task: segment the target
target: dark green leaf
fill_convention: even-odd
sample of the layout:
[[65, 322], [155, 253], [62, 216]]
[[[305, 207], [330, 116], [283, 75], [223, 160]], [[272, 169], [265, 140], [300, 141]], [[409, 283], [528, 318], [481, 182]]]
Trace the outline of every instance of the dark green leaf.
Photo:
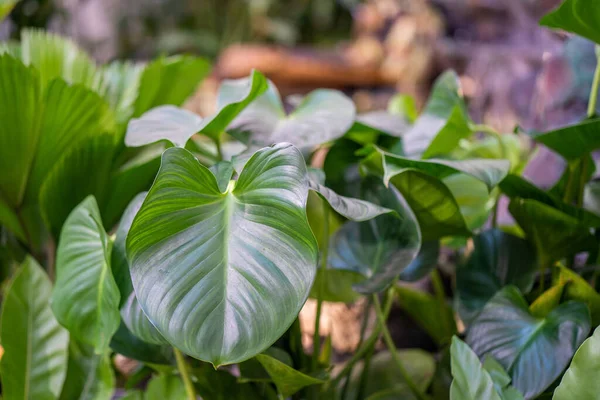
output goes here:
[[110, 359], [108, 354], [95, 354], [93, 347], [78, 343], [72, 339], [69, 345], [69, 358], [67, 370], [67, 376], [60, 396], [60, 400], [111, 400], [114, 392], [115, 384], [115, 378]]
[[404, 269], [400, 275], [400, 280], [408, 282], [414, 282], [421, 279], [430, 273], [432, 269], [436, 267], [439, 255], [440, 246], [438, 241], [431, 241], [427, 242], [423, 242], [419, 252], [414, 260]]
[[13, 278], [3, 297], [2, 311], [0, 325], [0, 340], [5, 351], [1, 359], [2, 396], [6, 399], [36, 400], [41, 399], [58, 399], [66, 374], [69, 337], [68, 333], [56, 320], [50, 307], [52, 285], [48, 277], [34, 259], [28, 256]]
[[90, 195], [79, 205], [70, 214], [61, 233], [57, 251], [56, 267], [57, 279], [52, 298], [52, 309], [60, 323], [68, 329], [75, 338], [94, 347], [96, 353], [101, 354], [108, 348], [111, 338], [119, 326], [119, 307], [120, 294], [110, 269], [111, 244], [102, 226], [101, 219], [95, 199]]
[[569, 367], [563, 377], [560, 384], [554, 393], [553, 400], [590, 399], [596, 399], [600, 390], [600, 382], [597, 378], [597, 372], [600, 368], [600, 328], [597, 328], [592, 336], [586, 340], [577, 351], [574, 356]]
[[155, 345], [145, 342], [131, 333], [122, 321], [113, 337], [110, 344], [111, 349], [118, 353], [130, 358], [146, 363], [159, 364], [172, 364], [174, 359], [171, 346], [161, 346]]
[[545, 390], [562, 372], [579, 346], [586, 338], [590, 329], [589, 309], [583, 303], [571, 301], [564, 303], [552, 311], [544, 318], [536, 318], [530, 314], [527, 303], [515, 286], [508, 286], [496, 294], [486, 305], [484, 309], [468, 330], [467, 341], [479, 356], [492, 355], [508, 372], [512, 378], [514, 387], [524, 394], [525, 398], [533, 398]]
[[489, 373], [483, 367], [477, 356], [469, 346], [455, 336], [452, 338], [451, 353], [451, 367], [453, 379], [450, 391], [450, 400], [479, 400], [483, 399], [490, 400], [502, 400], [495, 389], [493, 381]]
[[575, 218], [545, 204], [534, 200], [515, 198], [509, 203], [509, 209], [512, 215], [526, 234], [528, 239], [535, 245], [539, 255], [541, 265], [546, 265], [563, 257], [573, 255], [579, 252], [588, 251], [597, 247], [597, 242], [587, 226]]
[[552, 28], [560, 29], [575, 33], [600, 44], [600, 31], [597, 26], [600, 26], [600, 11], [594, 1], [590, 0], [565, 0], [558, 8], [546, 15], [540, 20], [540, 24]]
[[321, 384], [325, 382], [325, 380], [310, 376], [296, 370], [275, 358], [265, 354], [260, 354], [256, 356], [257, 359], [271, 377], [279, 393], [285, 398], [287, 398], [306, 386]]
[[600, 119], [594, 119], [585, 121], [578, 124], [561, 128], [553, 131], [542, 133], [532, 134], [533, 139], [541, 143], [562, 156], [569, 161], [573, 161], [600, 147]]
[[454, 71], [446, 71], [435, 82], [429, 99], [423, 112], [416, 121], [413, 127], [404, 135], [403, 140], [405, 153], [411, 157], [419, 155], [424, 158], [442, 155], [451, 151], [456, 147], [461, 139], [470, 136], [472, 132], [469, 127], [469, 119], [463, 99], [458, 76]]
[[462, 320], [469, 324], [494, 294], [505, 286], [510, 284], [518, 287], [522, 292], [526, 293], [530, 291], [533, 285], [535, 273], [538, 265], [535, 250], [527, 241], [497, 229], [492, 229], [475, 236], [473, 240], [474, 249], [465, 265], [457, 267], [456, 280], [457, 297], [459, 305], [458, 309]]
[[[211, 362], [216, 365], [238, 362], [251, 357], [272, 344], [292, 323], [308, 295], [316, 270], [317, 244], [307, 222], [305, 211], [308, 188], [304, 159], [298, 150], [287, 144], [280, 144], [257, 152], [248, 162], [236, 182], [232, 182], [224, 193], [220, 191], [215, 176], [186, 150], [178, 148], [169, 149], [164, 153], [160, 171], [132, 225], [127, 242], [133, 284], [143, 310], [158, 330], [168, 341], [194, 357]], [[250, 309], [256, 312], [240, 312]]]

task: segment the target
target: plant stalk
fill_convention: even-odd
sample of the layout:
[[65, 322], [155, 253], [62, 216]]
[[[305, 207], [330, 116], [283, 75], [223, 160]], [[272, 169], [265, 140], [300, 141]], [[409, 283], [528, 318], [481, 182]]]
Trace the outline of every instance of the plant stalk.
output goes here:
[[313, 339], [313, 356], [311, 362], [313, 372], [317, 369], [320, 346], [320, 334], [319, 330], [320, 326], [320, 320], [322, 308], [325, 279], [324, 275], [326, 271], [327, 267], [329, 240], [329, 207], [325, 200], [322, 201], [323, 213], [323, 232], [322, 230], [323, 248], [321, 254], [321, 262], [320, 271], [322, 276], [318, 283], [317, 292], [317, 302], [315, 320]]
[[219, 135], [214, 141], [216, 146], [217, 154], [218, 161], [223, 161], [223, 156], [221, 144], [221, 135]]
[[412, 392], [420, 400], [428, 400], [427, 396], [419, 389], [404, 366], [396, 348], [386, 324], [386, 320], [379, 300], [376, 294], [373, 296], [373, 300], [376, 314], [378, 318], [381, 328], [385, 344], [391, 354], [393, 359], [396, 364], [401, 375]]
[[596, 110], [598, 94], [598, 89], [600, 85], [600, 46], [597, 45], [595, 48], [597, 64], [595, 70], [592, 86], [589, 98], [587, 113], [588, 118], [594, 117]]
[[449, 332], [452, 330], [451, 326], [452, 322], [448, 320], [448, 315], [446, 312], [446, 297], [442, 279], [438, 270], [434, 268], [431, 274], [431, 278], [435, 296], [439, 305], [439, 311], [442, 322], [445, 332]]
[[190, 377], [188, 367], [183, 355], [179, 350], [174, 347], [173, 348], [176, 359], [178, 369], [184, 383], [188, 399], [189, 400], [197, 400], [197, 398], [193, 384]]

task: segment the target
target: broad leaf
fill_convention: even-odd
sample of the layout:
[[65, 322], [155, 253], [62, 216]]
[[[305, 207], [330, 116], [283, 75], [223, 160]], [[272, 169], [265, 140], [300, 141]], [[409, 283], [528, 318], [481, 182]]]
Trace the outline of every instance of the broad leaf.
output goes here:
[[415, 282], [421, 279], [427, 275], [437, 266], [440, 250], [440, 246], [438, 241], [430, 241], [428, 242], [423, 242], [419, 252], [414, 260], [404, 269], [400, 275], [400, 280], [408, 282]]
[[458, 267], [456, 271], [456, 283], [458, 310], [462, 319], [468, 324], [476, 317], [487, 302], [498, 291], [507, 285], [515, 285], [524, 293], [528, 293], [532, 288], [534, 281], [534, 276], [538, 266], [535, 250], [527, 241], [497, 229], [493, 229], [474, 236], [473, 243], [474, 249], [465, 265]]
[[593, 287], [588, 284], [588, 282], [575, 272], [563, 266], [559, 265], [555, 267], [554, 282], [557, 285], [565, 284], [564, 294], [566, 299], [581, 301], [589, 307], [591, 315], [592, 323], [593, 327], [600, 325], [600, 295]]
[[406, 119], [399, 115], [390, 113], [382, 110], [378, 110], [357, 115], [353, 125], [346, 134], [346, 136], [358, 142], [365, 144], [373, 143], [377, 138], [381, 134], [399, 138], [409, 129], [409, 125]]
[[416, 121], [412, 128], [404, 135], [403, 140], [405, 153], [411, 157], [420, 155], [423, 159], [435, 156], [442, 155], [451, 151], [456, 147], [461, 139], [470, 136], [472, 132], [469, 127], [469, 119], [460, 87], [459, 79], [454, 71], [447, 71], [438, 78], [434, 84], [430, 97], [423, 112]]
[[331, 239], [328, 262], [329, 268], [352, 271], [362, 274], [366, 280], [354, 286], [355, 290], [362, 293], [373, 293], [386, 289], [414, 259], [419, 251], [421, 244], [421, 235], [418, 224], [413, 213], [402, 197], [394, 188], [387, 189], [380, 184], [369, 191], [369, 200], [378, 201], [382, 205], [397, 212], [401, 219], [388, 215], [382, 215], [372, 220], [365, 222], [357, 222], [351, 221], [344, 224]]
[[49, 304], [51, 295], [52, 285], [47, 275], [32, 257], [28, 256], [14, 277], [3, 297], [2, 311], [0, 325], [0, 340], [5, 351], [1, 359], [0, 365], [2, 382], [2, 393], [5, 399], [35, 400], [40, 399], [57, 399], [66, 376], [69, 336], [67, 331], [57, 323]]
[[152, 108], [167, 104], [179, 106], [194, 92], [198, 83], [208, 75], [210, 71], [210, 64], [202, 58], [184, 55], [165, 57], [158, 58], [147, 65], [144, 70], [139, 82], [139, 92], [134, 104], [134, 117], [138, 117]]
[[514, 387], [524, 394], [524, 398], [532, 398], [544, 391], [562, 372], [579, 346], [586, 338], [590, 329], [589, 311], [583, 303], [571, 301], [564, 303], [552, 311], [544, 318], [533, 317], [529, 312], [528, 305], [517, 288], [508, 286], [494, 296], [486, 305], [483, 311], [468, 330], [467, 341], [480, 358], [488, 354], [494, 357], [511, 375]]
[[509, 208], [512, 215], [526, 234], [528, 239], [535, 245], [539, 255], [541, 265], [547, 265], [553, 261], [585, 251], [591, 250], [597, 247], [597, 241], [585, 224], [574, 218], [556, 209], [534, 200], [516, 198], [510, 201]]
[[427, 332], [432, 339], [439, 345], [447, 345], [452, 337], [457, 331], [452, 308], [447, 304], [440, 304], [439, 300], [428, 293], [405, 286], [396, 286], [395, 290], [399, 300], [399, 304], [403, 309], [421, 328]]
[[600, 147], [600, 119], [594, 119], [585, 121], [578, 124], [561, 128], [553, 131], [542, 133], [532, 134], [533, 139], [541, 143], [562, 156], [569, 161], [573, 161]]
[[325, 382], [325, 380], [308, 375], [296, 370], [275, 358], [265, 354], [258, 354], [256, 358], [271, 377], [279, 393], [285, 398], [289, 397], [306, 386], [321, 384]]
[[589, 227], [600, 227], [600, 216], [594, 214], [581, 208], [574, 206], [563, 201], [555, 196], [544, 191], [525, 179], [516, 175], [510, 174], [499, 184], [500, 189], [510, 198], [514, 198], [531, 199], [549, 206], [566, 214], [574, 218]]
[[506, 160], [497, 160], [477, 159], [457, 161], [437, 159], [423, 160], [416, 160], [395, 155], [384, 151], [374, 146], [370, 146], [360, 152], [366, 157], [362, 164], [377, 171], [383, 171], [383, 179], [386, 184], [395, 176], [407, 169], [412, 169], [424, 172], [441, 179], [457, 173], [463, 173], [471, 176], [486, 184], [489, 190], [495, 187], [508, 173], [511, 164]]
[[453, 195], [457, 203], [469, 229], [474, 231], [480, 229], [489, 220], [489, 216], [496, 202], [494, 193], [496, 188], [491, 195], [485, 184], [470, 175], [464, 174], [454, 174], [443, 179], [443, 182]]
[[185, 387], [182, 380], [179, 376], [171, 375], [161, 375], [155, 377], [149, 381], [146, 392], [146, 400], [162, 400], [166, 399], [173, 400], [185, 400], [187, 397]]
[[152, 324], [146, 316], [138, 303], [135, 292], [131, 292], [126, 302], [121, 310], [121, 315], [124, 323], [131, 332], [132, 334], [146, 342], [152, 344], [169, 344], [162, 336]]
[[600, 390], [600, 382], [597, 378], [597, 372], [600, 368], [600, 328], [597, 328], [592, 336], [583, 342], [575, 354], [557, 389], [555, 390], [553, 400], [592, 399], [597, 397]]
[[[227, 131], [246, 142], [250, 147], [262, 146], [280, 142], [289, 142], [300, 148], [309, 148], [339, 138], [352, 126], [355, 116], [355, 107], [353, 101], [339, 91], [324, 89], [318, 89], [305, 96], [292, 113], [286, 115], [279, 93], [276, 87], [269, 80], [267, 91], [250, 104], [227, 126]], [[227, 93], [228, 87], [223, 87], [220, 93]], [[235, 81], [231, 86], [242, 84]]]
[[124, 143], [129, 147], [137, 147], [142, 146], [162, 140], [168, 140], [174, 145], [180, 147], [184, 147], [187, 142], [202, 126], [202, 118], [196, 114], [184, 109], [169, 105], [164, 105], [152, 109], [139, 117], [131, 119], [128, 125]]
[[169, 149], [164, 153], [160, 171], [132, 225], [127, 242], [133, 284], [141, 307], [160, 333], [171, 343], [194, 357], [220, 365], [245, 360], [260, 352], [273, 343], [292, 323], [308, 295], [316, 270], [317, 244], [307, 222], [305, 210], [308, 188], [305, 163], [299, 151], [287, 143], [257, 151], [247, 163], [237, 181], [232, 181], [225, 192], [220, 191], [215, 176], [186, 150], [178, 148]]
[[67, 219], [61, 233], [57, 251], [56, 268], [57, 278], [52, 298], [52, 308], [59, 322], [68, 329], [75, 338], [94, 347], [96, 353], [101, 354], [105, 352], [113, 335], [119, 326], [119, 290], [111, 273], [110, 267], [111, 245], [102, 225], [101, 219], [95, 199], [91, 195], [74, 209]]
[[540, 24], [548, 27], [560, 29], [575, 33], [600, 44], [600, 30], [597, 29], [600, 24], [600, 12], [592, 0], [565, 0], [557, 9], [547, 14], [540, 20]]
[[110, 400], [113, 396], [115, 385], [115, 378], [110, 359], [109, 354], [95, 354], [94, 349], [84, 344], [78, 343], [72, 339], [69, 345], [69, 357], [65, 382], [59, 400]]
[[494, 383], [489, 373], [483, 367], [477, 356], [469, 346], [455, 336], [452, 338], [451, 353], [451, 368], [453, 379], [450, 391], [450, 400], [478, 400], [482, 399], [491, 400], [502, 400], [494, 387]]
[[138, 95], [141, 78], [144, 68], [142, 64], [125, 61], [113, 61], [103, 67], [102, 71], [104, 84], [103, 95], [112, 108], [115, 112], [116, 119], [119, 124], [124, 124], [130, 119], [134, 112], [134, 106]]
[[174, 364], [174, 359], [171, 346], [161, 346], [148, 343], [139, 338], [132, 333], [122, 321], [113, 337], [110, 344], [111, 349], [118, 353], [141, 362], [150, 363], [157, 365], [161, 364], [170, 365]]

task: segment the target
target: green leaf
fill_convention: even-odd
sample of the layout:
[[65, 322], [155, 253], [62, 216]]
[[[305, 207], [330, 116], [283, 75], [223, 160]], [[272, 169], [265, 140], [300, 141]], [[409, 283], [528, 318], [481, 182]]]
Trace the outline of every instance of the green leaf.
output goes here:
[[72, 339], [69, 345], [69, 357], [65, 382], [59, 400], [111, 400], [113, 395], [115, 386], [115, 378], [110, 359], [108, 354], [95, 354], [93, 347], [77, 342]]
[[52, 285], [47, 275], [32, 257], [28, 256], [16, 273], [3, 297], [2, 311], [0, 325], [0, 341], [5, 351], [0, 363], [2, 383], [2, 393], [5, 399], [32, 399], [57, 399], [66, 376], [66, 368], [69, 338], [68, 332], [57, 323], [49, 304], [51, 295]]
[[597, 215], [600, 215], [600, 181], [591, 181], [585, 186], [584, 191], [584, 196], [583, 205], [585, 209]]
[[523, 293], [528, 293], [533, 286], [535, 273], [538, 265], [535, 250], [527, 241], [497, 229], [491, 229], [474, 236], [473, 241], [474, 249], [465, 265], [458, 267], [456, 271], [456, 285], [459, 314], [464, 321], [469, 324], [494, 294], [507, 285], [516, 285]]
[[193, 94], [199, 82], [205, 78], [210, 72], [210, 64], [202, 58], [184, 55], [165, 57], [158, 58], [150, 63], [145, 67], [139, 82], [139, 92], [134, 104], [134, 111], [133, 116], [138, 117], [147, 111], [155, 107], [163, 105], [171, 105], [180, 106], [187, 98]]
[[428, 242], [423, 242], [419, 252], [414, 260], [404, 269], [400, 275], [400, 280], [407, 282], [415, 282], [421, 279], [430, 273], [437, 265], [440, 249], [440, 245], [438, 241], [430, 241]]
[[[364, 398], [375, 399], [381, 399], [382, 391], [386, 392], [387, 398], [392, 399], [412, 400], [416, 398], [405, 382], [403, 378], [398, 372], [397, 365], [388, 351], [382, 351], [373, 356], [369, 365], [363, 394]], [[429, 353], [420, 349], [402, 349], [398, 352], [408, 374], [419, 389], [426, 391], [430, 384], [434, 375], [436, 367], [434, 357]], [[352, 371], [346, 397], [350, 399], [356, 398], [364, 368], [364, 361], [360, 360]]]
[[526, 234], [528, 239], [537, 247], [541, 265], [547, 265], [556, 260], [573, 255], [579, 252], [588, 251], [597, 247], [597, 241], [585, 224], [570, 216], [556, 209], [534, 200], [515, 198], [509, 203], [509, 211]]
[[217, 103], [217, 111], [211, 116], [204, 119], [200, 132], [214, 139], [218, 139], [219, 135], [224, 132], [231, 122], [256, 99], [268, 89], [268, 81], [260, 72], [252, 70], [250, 77], [236, 80], [226, 80], [222, 82], [218, 92]]
[[41, 30], [35, 29], [26, 29], [21, 32], [21, 58], [25, 65], [33, 65], [40, 74], [42, 88], [56, 78], [61, 78], [69, 84], [80, 84], [95, 91], [102, 89], [102, 73], [91, 58], [70, 39]]
[[502, 366], [491, 356], [486, 356], [484, 359], [483, 366], [486, 371], [490, 374], [496, 390], [502, 400], [523, 400], [524, 398], [522, 394], [518, 390], [511, 386], [509, 386], [511, 379]]
[[565, 127], [549, 132], [532, 134], [534, 140], [543, 144], [569, 161], [573, 161], [600, 147], [600, 119], [594, 119], [585, 121], [577, 124]]
[[0, 197], [0, 225], [5, 227], [14, 234], [17, 238], [23, 242], [27, 242], [27, 235], [25, 231], [24, 224], [22, 224], [18, 215], [5, 201], [5, 200]]
[[195, 379], [194, 384], [198, 394], [204, 399], [217, 400], [273, 400], [277, 398], [275, 390], [268, 386], [257, 387], [256, 385], [240, 383], [238, 379], [225, 370], [216, 370], [210, 365], [204, 364], [199, 368], [195, 368], [192, 373]]
[[566, 302], [555, 309], [544, 318], [537, 318], [531, 315], [526, 302], [517, 288], [513, 286], [508, 286], [496, 294], [486, 305], [484, 309], [468, 330], [467, 341], [475, 353], [482, 357], [488, 354], [494, 357], [511, 375], [514, 387], [524, 394], [524, 398], [533, 398], [545, 390], [562, 372], [579, 346], [586, 338], [590, 330], [590, 321], [589, 312], [585, 304], [573, 301]]
[[163, 400], [167, 399], [172, 400], [184, 400], [187, 398], [184, 384], [180, 377], [173, 375], [159, 375], [150, 380], [147, 387], [146, 394], [146, 400]]
[[[360, 298], [361, 294], [356, 292], [353, 287], [366, 279], [361, 273], [353, 271], [329, 268], [324, 271], [318, 269], [315, 281], [311, 289], [310, 297], [314, 299], [318, 298], [320, 294], [323, 301], [331, 302], [352, 303]], [[325, 280], [321, 294], [319, 291], [321, 279]]]
[[203, 120], [200, 116], [187, 110], [170, 105], [164, 105], [149, 110], [138, 118], [131, 119], [128, 125], [124, 143], [129, 147], [138, 147], [153, 143], [162, 140], [167, 140], [175, 146], [184, 147], [188, 140], [201, 129]]
[[[257, 147], [280, 142], [289, 142], [300, 148], [309, 148], [339, 138], [349, 130], [354, 122], [355, 114], [355, 107], [353, 101], [339, 91], [326, 89], [318, 89], [305, 96], [292, 113], [286, 115], [278, 90], [270, 80], [266, 92], [251, 103], [228, 125], [227, 130], [231, 134], [253, 147]], [[226, 93], [237, 86], [248, 85], [245, 81], [235, 81], [228, 83], [224, 83], [219, 95]]]
[[495, 202], [495, 196], [490, 194], [486, 185], [472, 176], [465, 174], [454, 174], [443, 179], [443, 182], [448, 188], [454, 197], [457, 203], [469, 229], [474, 230], [480, 229], [488, 221], [490, 213], [494, 206]]
[[[308, 188], [305, 163], [301, 153], [288, 143], [258, 150], [248, 162], [237, 181], [231, 182], [225, 192], [220, 191], [215, 176], [186, 150], [174, 147], [165, 151], [159, 173], [132, 225], [127, 242], [133, 284], [141, 307], [160, 333], [171, 343], [186, 353], [217, 365], [232, 363], [248, 359], [271, 345], [292, 323], [308, 295], [316, 270], [317, 244], [307, 222], [305, 210]], [[250, 309], [256, 312], [241, 312]]]
[[107, 183], [109, 179], [113, 156], [116, 146], [113, 135], [107, 134], [90, 138], [71, 147], [53, 167], [41, 187], [39, 199], [41, 212], [43, 218], [54, 237], [58, 237], [62, 227], [71, 211], [89, 195], [93, 195], [100, 204], [104, 204]]
[[142, 310], [136, 298], [135, 292], [131, 292], [126, 302], [121, 310], [121, 315], [124, 323], [131, 332], [133, 334], [144, 341], [151, 344], [169, 344], [167, 342], [149, 320]]
[[130, 358], [146, 363], [170, 365], [174, 362], [173, 352], [171, 346], [160, 346], [148, 343], [137, 337], [130, 332], [122, 320], [119, 327], [113, 337], [110, 344], [111, 349], [118, 353]]
[[115, 112], [117, 123], [124, 124], [130, 119], [134, 112], [134, 106], [137, 98], [142, 75], [144, 68], [142, 64], [125, 61], [113, 61], [103, 67], [102, 71], [104, 84], [103, 93], [103, 97], [107, 100], [111, 107]]
[[575, 33], [600, 44], [600, 31], [598, 27], [600, 24], [600, 12], [592, 0], [565, 0], [557, 9], [547, 14], [540, 20], [540, 24], [547, 27], [560, 29]]
[[590, 310], [593, 327], [600, 325], [600, 296], [593, 287], [589, 285], [587, 281], [580, 276], [575, 272], [561, 265], [557, 265], [555, 268], [556, 274], [555, 273], [554, 285], [566, 284], [564, 292], [566, 299], [580, 301], [586, 304]]
[[418, 117], [418, 112], [416, 104], [414, 98], [409, 95], [398, 94], [391, 98], [388, 104], [387, 111], [392, 114], [404, 117], [409, 123], [414, 123]]
[[532, 315], [536, 317], [545, 317], [554, 309], [559, 305], [563, 297], [565, 287], [571, 282], [563, 282], [550, 288], [537, 297], [534, 302], [530, 305], [529, 309]]
[[569, 367], [565, 373], [559, 385], [554, 393], [553, 400], [590, 399], [596, 398], [600, 390], [600, 383], [597, 378], [597, 372], [600, 368], [600, 328], [597, 328], [594, 333], [590, 338], [586, 339], [576, 352]]
[[348, 135], [355, 135], [360, 133], [362, 135], [370, 134], [376, 137], [378, 134], [383, 134], [395, 137], [401, 137], [409, 128], [409, 126], [406, 119], [399, 115], [390, 113], [382, 110], [378, 110], [357, 115], [354, 124], [349, 130]]
[[14, 7], [20, 0], [0, 0], [0, 22], [9, 15], [12, 10]]
[[234, 173], [234, 166], [231, 162], [225, 161], [220, 161], [212, 166], [210, 169], [216, 177], [219, 189], [221, 192], [225, 192]]
[[525, 179], [516, 175], [510, 174], [499, 184], [500, 189], [510, 198], [516, 198], [531, 199], [549, 206], [566, 214], [580, 221], [589, 227], [596, 227], [600, 226], [600, 217], [586, 210], [564, 202], [559, 198], [542, 190]]
[[412, 156], [420, 155], [422, 159], [445, 154], [455, 149], [460, 140], [471, 135], [472, 131], [469, 127], [470, 120], [467, 113], [458, 77], [454, 71], [446, 71], [435, 82], [429, 99], [423, 112], [416, 121], [412, 128], [404, 135], [403, 139], [405, 154]]
[[373, 293], [383, 290], [390, 285], [393, 281], [414, 259], [419, 251], [421, 243], [421, 237], [420, 230], [414, 215], [400, 194], [394, 188], [388, 189], [380, 185], [372, 187], [368, 200], [377, 201], [382, 205], [397, 212], [401, 219], [386, 214], [366, 222], [347, 222], [331, 237], [328, 262], [329, 268], [352, 271], [362, 274], [366, 279], [352, 288], [361, 293]]
[[482, 399], [491, 400], [502, 400], [494, 387], [494, 383], [489, 373], [483, 367], [477, 356], [469, 346], [455, 336], [452, 338], [451, 351], [451, 368], [453, 379], [450, 391], [450, 400], [478, 400]]
[[439, 300], [428, 293], [405, 286], [398, 286], [394, 288], [398, 297], [400, 305], [407, 314], [439, 345], [448, 344], [453, 335], [457, 334], [457, 330], [452, 309], [448, 304], [440, 305]]
[[31, 169], [40, 135], [41, 122], [39, 116], [42, 110], [39, 74], [32, 68], [27, 67], [9, 55], [0, 55], [0, 119], [2, 123], [0, 130], [0, 168], [3, 172], [0, 176], [0, 190], [7, 204], [12, 207], [20, 205], [26, 190], [27, 180]]
[[503, 180], [510, 168], [510, 163], [506, 160], [498, 160], [476, 159], [457, 161], [437, 159], [425, 160], [416, 160], [395, 155], [384, 151], [374, 146], [370, 146], [361, 151], [361, 154], [366, 156], [362, 164], [377, 171], [383, 171], [383, 179], [386, 184], [395, 176], [407, 169], [412, 169], [422, 171], [441, 179], [457, 173], [463, 173], [471, 176], [486, 184], [490, 190]]
[[279, 393], [286, 399], [304, 387], [324, 383], [325, 380], [316, 378], [305, 374], [296, 370], [275, 358], [265, 354], [258, 354], [256, 358], [271, 377]]
[[97, 354], [103, 354], [108, 347], [112, 336], [118, 328], [120, 319], [118, 306], [120, 298], [119, 291], [110, 269], [111, 244], [102, 226], [101, 219], [95, 199], [90, 195], [79, 205], [70, 214], [61, 233], [57, 251], [56, 268], [57, 278], [52, 298], [52, 308], [59, 322], [69, 330], [73, 336], [82, 342], [93, 346]]

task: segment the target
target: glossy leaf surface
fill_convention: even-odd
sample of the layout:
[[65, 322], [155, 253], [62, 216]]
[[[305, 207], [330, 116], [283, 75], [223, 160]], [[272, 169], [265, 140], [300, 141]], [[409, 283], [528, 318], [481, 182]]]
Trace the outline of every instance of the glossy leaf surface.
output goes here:
[[495, 400], [501, 400], [500, 396], [495, 390], [493, 381], [489, 373], [483, 367], [477, 356], [469, 346], [455, 336], [452, 338], [451, 353], [451, 368], [453, 379], [450, 390], [450, 400], [478, 400], [482, 399]]
[[184, 109], [169, 105], [163, 105], [149, 110], [138, 118], [131, 119], [128, 125], [124, 143], [129, 147], [137, 147], [163, 140], [168, 140], [174, 145], [180, 147], [184, 147], [187, 142], [194, 134], [198, 132], [202, 125], [202, 118], [196, 114]]
[[305, 207], [308, 191], [305, 162], [298, 150], [287, 144], [280, 144], [257, 152], [248, 162], [236, 182], [231, 182], [226, 192], [220, 192], [215, 176], [184, 149], [172, 148], [164, 152], [161, 168], [155, 182], [134, 221], [128, 237], [127, 245], [133, 283], [140, 305], [159, 332], [171, 343], [188, 354], [217, 365], [232, 363], [252, 357], [273, 343], [290, 325], [307, 297], [316, 271], [317, 245], [306, 219]]

